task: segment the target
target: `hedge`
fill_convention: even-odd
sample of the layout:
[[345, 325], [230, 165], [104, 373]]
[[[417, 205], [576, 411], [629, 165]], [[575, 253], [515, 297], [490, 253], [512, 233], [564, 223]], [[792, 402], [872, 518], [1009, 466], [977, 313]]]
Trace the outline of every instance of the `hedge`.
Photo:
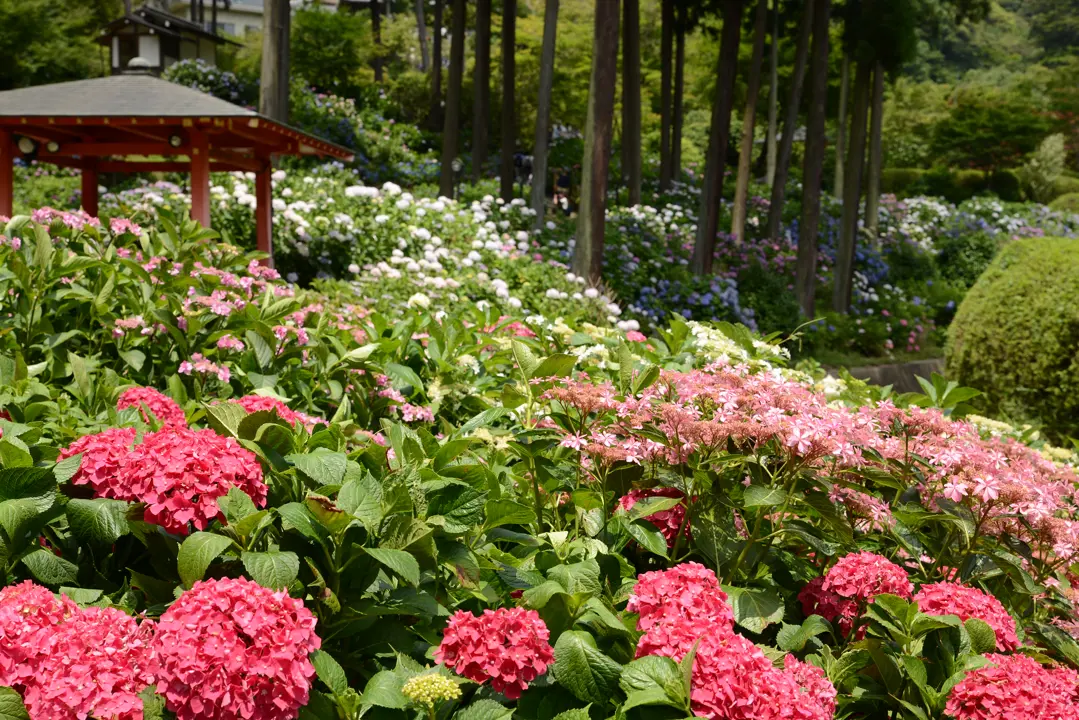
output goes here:
[[1020, 201], [1022, 197], [1018, 177], [1011, 170], [1001, 170], [991, 176], [976, 170], [950, 170], [942, 167], [926, 170], [915, 168], [891, 168], [883, 170], [881, 185], [883, 192], [903, 197], [918, 195], [940, 196], [956, 204], [978, 195], [992, 193], [1006, 201]]

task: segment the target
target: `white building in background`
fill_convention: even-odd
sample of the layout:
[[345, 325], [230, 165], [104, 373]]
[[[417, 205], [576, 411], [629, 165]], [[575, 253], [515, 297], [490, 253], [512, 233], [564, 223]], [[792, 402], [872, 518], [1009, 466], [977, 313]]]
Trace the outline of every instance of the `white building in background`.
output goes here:
[[96, 42], [109, 48], [111, 73], [118, 74], [125, 70], [132, 59], [140, 56], [148, 62], [148, 71], [158, 74], [170, 65], [181, 60], [192, 59], [201, 59], [211, 64], [216, 64], [218, 46], [231, 41], [209, 32], [196, 23], [148, 4], [135, 9], [129, 8], [124, 14], [101, 29]]
[[[217, 0], [217, 32], [222, 35], [241, 38], [253, 33], [261, 32], [263, 20], [264, 0]], [[191, 17], [191, 0], [156, 0], [166, 6], [168, 10], [176, 15], [187, 18]], [[213, 0], [203, 0], [204, 28], [210, 29]], [[336, 9], [339, 4], [347, 4], [347, 0], [317, 0], [317, 4], [329, 9]], [[291, 0], [292, 7], [297, 8], [304, 4], [302, 0]]]

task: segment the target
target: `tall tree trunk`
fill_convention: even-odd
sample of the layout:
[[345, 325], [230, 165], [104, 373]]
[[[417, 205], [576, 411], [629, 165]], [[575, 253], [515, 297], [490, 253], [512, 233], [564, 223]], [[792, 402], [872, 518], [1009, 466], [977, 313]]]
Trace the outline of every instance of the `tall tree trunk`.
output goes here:
[[683, 3], [676, 10], [675, 47], [674, 69], [673, 116], [670, 143], [670, 176], [672, 181], [681, 181], [681, 163], [682, 135], [684, 115], [683, 93], [684, 89], [685, 41], [687, 20], [685, 7]]
[[488, 144], [488, 128], [490, 115], [491, 19], [491, 0], [476, 0], [475, 65], [474, 73], [472, 145], [472, 177], [474, 182], [478, 182], [482, 176], [489, 153]]
[[442, 105], [443, 99], [442, 87], [443, 41], [442, 35], [443, 27], [443, 16], [444, 0], [434, 0], [433, 52], [432, 63], [432, 102], [430, 114], [430, 122], [432, 129], [441, 130], [443, 122], [443, 109]]
[[218, 0], [211, 0], [212, 3], [211, 8], [211, 26], [210, 30], [212, 34], [217, 34], [218, 26], [218, 13], [217, 15], [218, 7]]
[[531, 206], [535, 213], [533, 225], [534, 229], [540, 229], [544, 221], [546, 206], [546, 188], [548, 157], [548, 140], [553, 82], [559, 0], [546, 0], [545, 7], [543, 39], [542, 43], [540, 73], [533, 155], [533, 168], [531, 192]]
[[263, 21], [263, 29], [259, 107], [260, 113], [278, 122], [287, 123], [289, 111], [289, 48], [290, 7], [288, 0], [266, 0]]
[[865, 160], [866, 130], [870, 91], [872, 62], [857, 62], [853, 91], [853, 110], [851, 120], [850, 140], [846, 165], [842, 216], [834, 279], [833, 310], [843, 313], [848, 312], [851, 302], [854, 260], [858, 236], [858, 221], [863, 170]]
[[503, 90], [502, 94], [500, 195], [507, 203], [514, 198], [516, 136], [515, 63], [516, 41], [516, 0], [503, 0], [503, 20], [501, 49], [502, 59]]
[[691, 263], [691, 270], [698, 275], [710, 274], [712, 270], [715, 242], [718, 229], [718, 215], [722, 192], [726, 157], [729, 140], [730, 119], [739, 48], [744, 0], [727, 0], [723, 5], [723, 23], [714, 102], [698, 220], [698, 230]]
[[884, 81], [884, 69], [879, 61], [874, 70], [873, 90], [869, 142], [869, 155], [866, 202], [866, 225], [875, 248], [881, 247], [877, 236], [879, 228], [879, 208], [882, 166], [882, 136]]
[[429, 62], [428, 43], [426, 21], [425, 15], [424, 0], [415, 0], [415, 11], [417, 23], [418, 37], [421, 55], [421, 64], [420, 68], [421, 72], [427, 72], [429, 67]]
[[601, 279], [604, 239], [607, 180], [610, 160], [617, 66], [617, 54], [619, 35], [619, 0], [595, 0], [595, 11], [593, 53], [582, 168], [581, 194], [578, 218], [577, 237], [572, 267], [576, 274], [588, 278], [593, 285]]
[[381, 15], [380, 0], [370, 0], [372, 32], [374, 47], [374, 54], [373, 65], [375, 82], [381, 83], [383, 79], [381, 28]]
[[743, 126], [736, 182], [736, 188], [733, 208], [731, 233], [734, 237], [736, 243], [741, 244], [744, 239], [746, 211], [755, 133], [756, 109], [761, 81], [761, 70], [765, 37], [767, 30], [768, 0], [758, 0], [754, 28], [754, 41], [748, 78], [746, 104], [743, 117]]
[[667, 190], [670, 186], [672, 174], [671, 154], [672, 150], [671, 136], [672, 88], [672, 44], [674, 25], [675, 0], [661, 0], [661, 48], [660, 53], [661, 75], [661, 107], [660, 190]]
[[805, 4], [796, 48], [795, 61], [782, 135], [780, 139], [774, 180], [772, 185], [768, 221], [768, 234], [770, 238], [778, 238], [782, 228], [783, 210], [793, 145], [793, 140], [797, 125], [808, 56], [810, 36], [813, 22], [814, 4], [813, 0], [804, 0]]
[[843, 57], [838, 114], [837, 133], [835, 148], [835, 168], [833, 188], [833, 194], [839, 200], [843, 199], [844, 176], [848, 112], [848, 101], [850, 78], [850, 58], [849, 53], [845, 53]]
[[779, 0], [772, 0], [773, 4], [770, 56], [769, 98], [767, 142], [767, 159], [766, 182], [770, 187], [774, 182], [777, 160], [778, 104], [778, 75], [779, 9]]
[[465, 0], [452, 0], [452, 20], [449, 80], [442, 137], [442, 145], [440, 183], [440, 195], [447, 197], [455, 197], [455, 172], [453, 165], [458, 156], [460, 107], [464, 61], [465, 25], [467, 9]]
[[622, 147], [623, 171], [628, 183], [628, 205], [633, 206], [639, 205], [641, 201], [642, 169], [641, 144], [641, 86], [639, 12], [639, 0], [623, 0], [623, 92], [622, 115]]
[[815, 315], [815, 303], [819, 221], [821, 212], [821, 194], [824, 159], [827, 145], [826, 126], [828, 79], [830, 0], [811, 0], [815, 3], [812, 53], [813, 59], [810, 104], [808, 110], [806, 144], [804, 157], [802, 211], [797, 257], [795, 293], [805, 317], [812, 319]]

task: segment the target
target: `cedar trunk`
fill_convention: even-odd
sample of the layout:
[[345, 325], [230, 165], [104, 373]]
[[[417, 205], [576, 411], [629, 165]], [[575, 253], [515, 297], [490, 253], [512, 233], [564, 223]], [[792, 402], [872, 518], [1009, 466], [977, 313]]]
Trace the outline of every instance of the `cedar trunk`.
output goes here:
[[641, 82], [639, 16], [639, 0], [624, 0], [623, 33], [623, 93], [622, 116], [622, 151], [623, 171], [628, 187], [628, 204], [632, 206], [639, 205], [641, 201], [642, 167], [641, 148]]
[[767, 10], [768, 0], [758, 0], [754, 28], [754, 41], [748, 78], [746, 104], [743, 117], [743, 126], [738, 165], [734, 203], [732, 211], [732, 225], [731, 232], [737, 244], [741, 244], [744, 238], [748, 192], [754, 143], [754, 134], [756, 118], [756, 108], [761, 81], [761, 73], [765, 36], [767, 32]]
[[869, 141], [869, 154], [865, 217], [867, 229], [875, 248], [881, 245], [877, 236], [879, 228], [879, 208], [882, 165], [882, 134], [884, 79], [884, 68], [878, 61], [874, 71], [872, 106]]
[[456, 177], [452, 165], [458, 154], [460, 111], [464, 57], [466, 6], [465, 0], [453, 0], [452, 7], [453, 15], [452, 19], [449, 80], [442, 138], [442, 149], [440, 175], [440, 195], [447, 197], [454, 197]]
[[660, 52], [661, 74], [661, 132], [660, 163], [660, 189], [665, 190], [670, 187], [672, 172], [671, 114], [672, 108], [672, 44], [675, 4], [675, 0], [661, 0], [661, 48]]
[[433, 130], [441, 130], [443, 121], [442, 104], [442, 73], [443, 55], [442, 51], [443, 7], [444, 0], [434, 0], [433, 50], [432, 63], [432, 103], [429, 119]]
[[287, 123], [289, 107], [289, 39], [290, 9], [288, 0], [267, 0], [264, 15], [261, 67], [261, 76], [259, 106], [260, 113], [278, 122]]
[[767, 140], [767, 159], [766, 182], [770, 187], [774, 182], [778, 150], [777, 143], [778, 121], [778, 63], [779, 19], [779, 0], [772, 0], [773, 4], [770, 57], [769, 100]]
[[817, 6], [814, 12], [813, 45], [813, 71], [810, 88], [810, 103], [808, 111], [806, 144], [804, 157], [802, 211], [798, 244], [795, 291], [799, 303], [806, 318], [812, 319], [815, 315], [815, 302], [819, 223], [821, 212], [822, 179], [825, 153], [827, 144], [826, 125], [828, 82], [830, 0], [813, 0]]
[[586, 277], [594, 285], [601, 280], [607, 181], [610, 160], [617, 66], [619, 19], [619, 0], [596, 0], [592, 67], [587, 115], [576, 245], [573, 260], [573, 271], [578, 275]]
[[546, 188], [548, 157], [548, 141], [553, 83], [554, 58], [555, 54], [559, 5], [559, 0], [546, 0], [545, 8], [543, 41], [541, 53], [539, 88], [533, 155], [533, 169], [530, 204], [535, 213], [533, 224], [534, 229], [541, 229], [544, 220], [546, 207]]
[[501, 50], [503, 87], [502, 92], [501, 149], [500, 195], [507, 202], [512, 201], [514, 194], [516, 136], [515, 65], [516, 35], [516, 0], [503, 0], [503, 18]]
[[421, 64], [420, 68], [421, 72], [427, 72], [429, 67], [429, 55], [427, 33], [424, 5], [424, 0], [415, 0], [415, 11], [417, 23], [418, 37], [421, 55]]
[[858, 219], [866, 143], [866, 126], [869, 103], [872, 63], [862, 61], [857, 63], [853, 91], [853, 107], [844, 186], [843, 209], [834, 279], [833, 308], [836, 312], [847, 313], [851, 304], [854, 258], [858, 237]]
[[849, 54], [845, 54], [843, 58], [838, 112], [837, 135], [835, 150], [835, 169], [833, 189], [833, 193], [836, 199], [842, 200], [843, 195], [848, 109], [850, 58]]
[[814, 4], [813, 0], [806, 0], [796, 50], [794, 67], [782, 134], [779, 144], [775, 176], [772, 186], [768, 222], [768, 234], [770, 238], [778, 238], [782, 228], [783, 208], [793, 146], [793, 137], [796, 130], [806, 71], [811, 31], [813, 22]]
[[379, 0], [370, 0], [372, 31], [374, 46], [374, 56], [373, 60], [374, 78], [377, 83], [381, 83], [383, 79], [382, 57], [381, 34], [381, 12]]
[[490, 111], [491, 0], [476, 0], [475, 59], [473, 101], [472, 154], [472, 177], [474, 182], [478, 182], [482, 176], [489, 153], [488, 146], [488, 130]]
[[675, 35], [675, 50], [673, 116], [670, 143], [670, 175], [672, 181], [681, 181], [681, 149], [684, 112], [683, 98], [684, 84], [686, 17], [686, 6], [682, 5], [677, 8]]
[[698, 230], [691, 263], [691, 270], [698, 275], [710, 274], [712, 270], [715, 242], [718, 229], [718, 216], [723, 184], [735, 79], [744, 0], [729, 0], [723, 4], [723, 23], [714, 103], [698, 220]]

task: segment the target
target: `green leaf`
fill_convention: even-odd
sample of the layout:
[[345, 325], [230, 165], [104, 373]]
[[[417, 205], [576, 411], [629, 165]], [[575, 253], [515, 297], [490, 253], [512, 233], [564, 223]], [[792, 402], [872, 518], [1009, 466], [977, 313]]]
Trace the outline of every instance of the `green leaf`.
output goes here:
[[558, 682], [580, 700], [601, 705], [607, 705], [615, 695], [622, 671], [622, 666], [597, 649], [594, 638], [587, 632], [568, 630], [560, 635], [554, 649], [555, 661], [553, 672]]
[[22, 557], [21, 561], [29, 570], [38, 581], [45, 585], [51, 585], [74, 584], [77, 579], [78, 566], [57, 556], [48, 549], [40, 548]]
[[807, 642], [812, 638], [831, 631], [831, 626], [829, 622], [819, 615], [811, 615], [799, 626], [792, 625], [784, 623], [777, 636], [777, 644], [779, 648], [787, 652], [799, 652], [803, 650]]
[[628, 513], [630, 520], [645, 519], [657, 513], [665, 511], [682, 504], [682, 498], [678, 497], [651, 497], [639, 501], [635, 503]]
[[526, 380], [530, 380], [533, 376], [534, 371], [539, 367], [540, 361], [525, 344], [518, 340], [512, 340], [512, 350], [514, 357]]
[[289, 454], [285, 459], [291, 463], [312, 480], [320, 486], [341, 484], [347, 467], [347, 456], [343, 453], [331, 451], [325, 448], [316, 448], [313, 452], [305, 454]]
[[86, 360], [75, 354], [69, 352], [68, 356], [76, 386], [80, 394], [83, 399], [89, 399], [92, 393], [92, 388]]
[[488, 500], [485, 506], [485, 513], [486, 519], [484, 527], [490, 529], [506, 525], [527, 525], [536, 519], [535, 509], [509, 499], [498, 499], [496, 500]]
[[86, 542], [110, 545], [130, 531], [126, 517], [129, 503], [119, 500], [99, 498], [90, 500], [84, 499], [71, 499], [66, 506], [66, 512], [73, 535]]
[[498, 419], [507, 414], [507, 409], [500, 407], [487, 409], [474, 416], [458, 429], [454, 436], [461, 437], [467, 436], [480, 427], [486, 427], [491, 425]]
[[349, 687], [346, 675], [340, 664], [329, 654], [321, 650], [315, 650], [309, 657], [318, 678], [336, 695], [342, 695], [348, 691]]
[[239, 438], [239, 426], [247, 415], [243, 407], [237, 403], [231, 402], [220, 402], [204, 405], [208, 424], [221, 436]]
[[403, 550], [399, 550], [383, 548], [366, 548], [365, 551], [380, 564], [389, 569], [413, 586], [419, 585], [420, 580], [420, 570], [418, 562], [414, 556]]
[[531, 378], [567, 377], [571, 372], [577, 360], [575, 355], [557, 353], [549, 356], [542, 360], [531, 374]]
[[751, 485], [744, 490], [744, 503], [745, 507], [777, 506], [785, 502], [787, 498], [787, 494], [783, 488], [777, 486], [765, 485]]
[[736, 623], [755, 633], [761, 633], [771, 624], [782, 621], [784, 614], [784, 605], [782, 600], [774, 591], [756, 588], [742, 588], [723, 586], [731, 599]]
[[375, 706], [392, 709], [404, 709], [408, 707], [409, 701], [403, 694], [401, 690], [405, 679], [391, 671], [385, 670], [377, 673], [370, 679], [364, 689], [362, 696], [362, 704], [370, 706]]
[[218, 498], [217, 502], [229, 525], [234, 525], [245, 518], [256, 513], [257, 509], [251, 498], [242, 490], [236, 487], [232, 487], [225, 497]]
[[207, 532], [196, 532], [185, 539], [180, 547], [177, 558], [177, 567], [179, 575], [186, 588], [190, 588], [194, 583], [202, 579], [206, 571], [215, 559], [233, 543], [228, 537]]
[[395, 363], [387, 363], [384, 367], [384, 373], [394, 381], [394, 386], [399, 389], [407, 387], [411, 387], [413, 391], [422, 393], [424, 390], [423, 382], [413, 369], [407, 366]]
[[467, 706], [456, 711], [453, 716], [453, 720], [509, 720], [513, 714], [513, 708], [508, 708], [489, 698], [484, 698], [476, 701]]
[[57, 491], [56, 483], [51, 468], [29, 467], [17, 467], [0, 470], [0, 501], [25, 498], [34, 499], [36, 507], [43, 512], [51, 507], [55, 499]]
[[12, 688], [8, 687], [0, 687], [0, 720], [29, 720], [29, 716], [22, 699], [18, 692]]
[[449, 522], [444, 523], [447, 532], [456, 533], [466, 532], [481, 521], [486, 493], [481, 493], [465, 483], [450, 482], [427, 494], [428, 506], [427, 513], [428, 521], [437, 524], [430, 519], [441, 516]]
[[143, 709], [142, 720], [164, 720], [166, 699], [155, 692], [155, 685], [151, 685], [143, 689], [138, 695], [142, 701]]
[[382, 506], [382, 487], [368, 472], [361, 477], [347, 481], [338, 493], [337, 506], [346, 512], [359, 519], [368, 530], [377, 533], [378, 529], [383, 517]]
[[247, 330], [244, 335], [249, 348], [254, 352], [256, 360], [260, 369], [266, 370], [272, 368], [274, 359], [274, 350], [268, 341], [259, 334], [253, 330]]
[[77, 473], [80, 468], [83, 454], [79, 453], [58, 462], [57, 462], [53, 469], [53, 473], [58, 483], [66, 483]]
[[299, 570], [299, 558], [295, 553], [272, 550], [264, 552], [243, 552], [241, 558], [247, 572], [254, 581], [265, 587], [276, 590], [283, 589], [296, 580]]
[[971, 618], [964, 622], [964, 626], [970, 636], [972, 651], [977, 654], [984, 654], [994, 652], [997, 646], [995, 631], [987, 623], [980, 619], [976, 618]]
[[576, 708], [565, 711], [555, 716], [551, 720], [590, 720], [590, 716], [589, 711], [591, 704], [583, 708]]
[[660, 556], [666, 558], [668, 549], [666, 538], [653, 524], [645, 520], [638, 520], [624, 524], [630, 535], [643, 547], [650, 552]]
[[680, 668], [673, 659], [661, 656], [645, 656], [635, 660], [624, 667], [620, 680], [621, 687], [627, 694], [634, 691], [644, 691], [655, 688], [664, 688], [673, 683], [681, 684], [682, 680]]
[[698, 550], [708, 559], [712, 568], [719, 568], [734, 557], [742, 542], [735, 525], [733, 511], [728, 507], [719, 504], [705, 510], [694, 514], [691, 524], [691, 533]]

